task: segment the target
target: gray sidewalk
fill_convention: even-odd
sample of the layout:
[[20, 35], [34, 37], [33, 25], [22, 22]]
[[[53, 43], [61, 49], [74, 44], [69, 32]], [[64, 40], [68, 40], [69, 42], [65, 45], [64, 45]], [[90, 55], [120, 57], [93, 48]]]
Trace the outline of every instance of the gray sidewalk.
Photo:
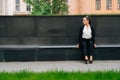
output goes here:
[[115, 61], [107, 60], [103, 60], [101, 61], [94, 61], [94, 63], [92, 64], [86, 64], [82, 61], [48, 61], [32, 62], [0, 62], [0, 71], [5, 71], [9, 72], [16, 71], [26, 70], [38, 72], [45, 71], [49, 71], [56, 70], [60, 71], [58, 70], [69, 71], [94, 71], [101, 70], [99, 71], [103, 70], [107, 71], [105, 70], [120, 70], [120, 60], [113, 60]]

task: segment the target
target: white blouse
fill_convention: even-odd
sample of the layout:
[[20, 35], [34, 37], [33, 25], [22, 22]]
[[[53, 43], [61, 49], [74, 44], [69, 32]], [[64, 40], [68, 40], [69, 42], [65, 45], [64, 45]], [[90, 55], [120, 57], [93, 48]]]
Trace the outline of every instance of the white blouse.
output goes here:
[[91, 35], [92, 31], [91, 29], [90, 26], [86, 27], [88, 26], [84, 26], [82, 37], [83, 38], [87, 39], [91, 39], [92, 37], [92, 33]]

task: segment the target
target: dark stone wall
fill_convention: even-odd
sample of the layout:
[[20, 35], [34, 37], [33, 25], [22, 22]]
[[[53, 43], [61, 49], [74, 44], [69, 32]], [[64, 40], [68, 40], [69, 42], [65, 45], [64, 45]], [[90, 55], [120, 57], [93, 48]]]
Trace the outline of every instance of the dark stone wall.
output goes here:
[[[71, 45], [76, 44], [76, 43], [78, 39], [78, 34], [80, 26], [82, 26], [82, 17], [84, 16], [39, 16], [35, 17], [27, 16], [0, 16], [0, 44], [31, 44], [48, 45], [55, 45], [53, 44], [60, 45]], [[92, 20], [92, 24], [95, 28], [96, 32], [96, 40], [97, 44], [104, 44], [109, 43], [107, 44], [114, 43], [120, 43], [120, 31], [119, 33], [120, 27], [120, 16], [91, 16]]]
[[[27, 16], [0, 16], [0, 45], [10, 44], [14, 45], [13, 44], [27, 44], [50, 45], [75, 45], [77, 44], [79, 29], [82, 25], [82, 20], [83, 16], [33, 16], [35, 17]], [[82, 54], [80, 50], [76, 48], [62, 49], [52, 49], [48, 48], [50, 49], [0, 49], [0, 61], [44, 61], [69, 60], [81, 60], [82, 58]], [[99, 44], [112, 44], [110, 43], [119, 44], [120, 42], [120, 16], [91, 16], [92, 20], [92, 24], [95, 28], [96, 32], [96, 43]], [[118, 48], [111, 47], [113, 48], [99, 48], [95, 49], [95, 51], [94, 58], [97, 60], [120, 60], [120, 50], [119, 46]]]
[[[4, 62], [19, 61], [62, 61], [75, 60], [79, 61], [77, 60], [83, 60], [83, 55], [81, 51], [79, 49], [75, 48], [67, 49], [68, 48], [61, 49], [63, 48], [59, 49], [56, 48], [52, 49], [1, 49], [0, 52], [0, 62], [6, 61]], [[120, 60], [120, 48], [116, 48], [112, 47], [113, 48], [97, 48], [95, 49], [94, 58], [96, 60]]]

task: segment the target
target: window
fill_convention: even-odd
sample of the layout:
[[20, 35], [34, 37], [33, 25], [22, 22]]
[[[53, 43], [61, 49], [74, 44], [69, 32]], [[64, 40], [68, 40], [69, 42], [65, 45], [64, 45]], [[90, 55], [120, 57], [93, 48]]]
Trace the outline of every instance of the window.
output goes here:
[[100, 10], [101, 8], [101, 0], [96, 0], [96, 10]]
[[106, 8], [107, 10], [111, 10], [112, 8], [112, 0], [106, 0]]
[[28, 3], [26, 6], [26, 11], [30, 11], [29, 12], [31, 11], [31, 7]]
[[20, 11], [20, 0], [16, 0], [15, 4], [16, 2], [15, 9], [16, 11]]
[[118, 8], [120, 11], [120, 0], [118, 0]]

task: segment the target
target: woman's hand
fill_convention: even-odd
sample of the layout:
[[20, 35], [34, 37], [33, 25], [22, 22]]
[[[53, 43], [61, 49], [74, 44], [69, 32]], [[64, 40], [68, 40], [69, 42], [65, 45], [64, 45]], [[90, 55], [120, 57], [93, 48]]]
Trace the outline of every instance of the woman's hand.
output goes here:
[[80, 48], [79, 42], [77, 45], [77, 48]]
[[96, 44], [94, 42], [94, 48], [96, 48]]

